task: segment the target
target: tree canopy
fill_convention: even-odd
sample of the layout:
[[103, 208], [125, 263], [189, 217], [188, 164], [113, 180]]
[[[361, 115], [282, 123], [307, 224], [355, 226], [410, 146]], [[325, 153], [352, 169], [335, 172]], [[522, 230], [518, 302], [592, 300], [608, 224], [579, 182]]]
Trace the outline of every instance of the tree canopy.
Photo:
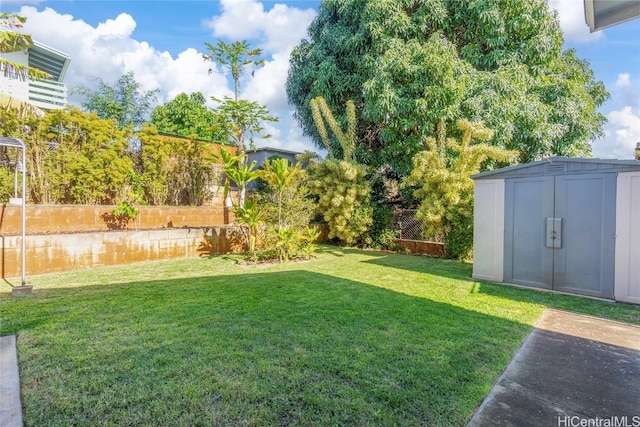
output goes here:
[[[264, 59], [259, 58], [262, 53], [262, 48], [250, 49], [249, 43], [246, 40], [238, 41], [228, 44], [221, 40], [218, 40], [215, 46], [210, 43], [205, 43], [209, 53], [202, 56], [205, 61], [214, 61], [231, 72], [232, 78], [234, 82], [234, 100], [238, 102], [240, 87], [240, 78], [243, 70], [253, 67], [260, 67], [264, 65]], [[209, 73], [214, 72], [210, 68]]]
[[200, 92], [190, 93], [192, 94], [181, 93], [172, 100], [162, 105], [156, 107], [151, 113], [151, 121], [161, 132], [170, 133], [186, 136], [195, 136], [201, 139], [210, 140], [221, 142], [227, 138], [221, 123], [219, 117], [207, 108], [205, 96]]
[[136, 80], [133, 72], [127, 72], [121, 76], [114, 85], [110, 85], [100, 78], [97, 78], [98, 86], [96, 90], [81, 86], [73, 89], [86, 97], [81, 106], [88, 112], [95, 112], [100, 119], [113, 119], [120, 129], [131, 125], [140, 125], [146, 118], [159, 90], [143, 91], [141, 85]]
[[[314, 123], [311, 100], [322, 95], [332, 111], [340, 111], [347, 100], [354, 100], [359, 115], [358, 120], [356, 155], [359, 161], [376, 167], [388, 166], [395, 175], [406, 176], [411, 169], [411, 157], [425, 148], [425, 139], [434, 137], [443, 144], [447, 134], [460, 135], [455, 123], [461, 119], [477, 122], [482, 121], [495, 132], [489, 144], [519, 151], [519, 161], [528, 161], [549, 155], [589, 155], [591, 140], [601, 135], [605, 117], [596, 110], [609, 97], [603, 84], [595, 81], [587, 63], [577, 58], [574, 50], [562, 51], [563, 38], [557, 19], [544, 0], [483, 1], [449, 0], [323, 0], [318, 15], [307, 31], [309, 36], [292, 51], [287, 86], [288, 99], [296, 108], [296, 117], [306, 134], [311, 136], [318, 146], [322, 146], [321, 137]], [[342, 125], [347, 123], [346, 114], [335, 117]]]

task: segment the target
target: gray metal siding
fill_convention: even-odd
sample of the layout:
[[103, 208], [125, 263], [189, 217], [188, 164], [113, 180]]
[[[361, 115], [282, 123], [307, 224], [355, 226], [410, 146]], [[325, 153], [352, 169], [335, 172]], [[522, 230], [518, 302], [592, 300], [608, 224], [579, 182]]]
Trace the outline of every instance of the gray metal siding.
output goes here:
[[[614, 270], [615, 260], [614, 253], [616, 174], [611, 173], [553, 176], [544, 176], [508, 179], [505, 183], [505, 281], [528, 286], [551, 289], [613, 299]], [[557, 227], [559, 246], [555, 247], [549, 236], [551, 226]]]
[[553, 216], [553, 178], [543, 177], [506, 180], [505, 186], [505, 260], [505, 268], [504, 277], [505, 281], [523, 285], [550, 289], [552, 284], [552, 256], [545, 248], [545, 218]]
[[614, 281], [615, 215], [616, 173], [590, 175], [570, 175], [556, 177], [555, 215], [563, 219], [563, 247], [554, 252], [554, 289], [613, 299]]

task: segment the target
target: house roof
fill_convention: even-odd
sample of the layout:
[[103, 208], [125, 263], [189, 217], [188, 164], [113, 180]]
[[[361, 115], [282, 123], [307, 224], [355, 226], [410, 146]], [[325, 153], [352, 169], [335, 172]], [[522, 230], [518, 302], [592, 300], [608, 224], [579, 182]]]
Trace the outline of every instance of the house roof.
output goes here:
[[252, 153], [256, 153], [264, 151], [278, 153], [294, 155], [301, 154], [301, 152], [283, 149], [279, 148], [265, 147], [261, 147], [253, 150], [248, 151], [248, 154]]
[[585, 20], [591, 32], [599, 31], [605, 28], [631, 20], [640, 16], [640, 1], [636, 0], [584, 0]]
[[538, 161], [502, 168], [480, 173], [470, 177], [473, 179], [496, 179], [535, 176], [577, 174], [611, 172], [619, 172], [640, 171], [640, 161], [634, 160], [625, 160], [586, 158], [553, 157]]

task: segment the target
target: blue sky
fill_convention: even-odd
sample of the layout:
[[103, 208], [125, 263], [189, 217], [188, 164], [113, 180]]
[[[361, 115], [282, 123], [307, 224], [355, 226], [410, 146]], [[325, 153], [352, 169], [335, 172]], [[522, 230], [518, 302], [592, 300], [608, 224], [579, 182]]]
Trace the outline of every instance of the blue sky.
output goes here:
[[[288, 69], [288, 57], [291, 50], [306, 34], [306, 28], [317, 13], [320, 1], [301, 0], [275, 1], [244, 0], [194, 1], [95, 1], [85, 0], [63, 1], [14, 1], [0, 0], [0, 10], [4, 12], [19, 12], [28, 19], [25, 29], [37, 40], [69, 54], [73, 58], [65, 81], [71, 86], [95, 84], [94, 76], [112, 84], [125, 72], [132, 71], [145, 89], [160, 89], [159, 102], [165, 103], [181, 92], [202, 91], [206, 97], [230, 95], [232, 82], [222, 73], [207, 74], [211, 64], [203, 63], [201, 56], [205, 51], [204, 42], [214, 42], [219, 38], [230, 40], [248, 39], [253, 46], [263, 48], [266, 66], [244, 80], [242, 86], [242, 96], [265, 104], [280, 117], [280, 122], [270, 127], [271, 140], [258, 142], [261, 147], [266, 145], [295, 150], [314, 149], [292, 118], [293, 108], [287, 104], [284, 86]], [[594, 155], [600, 157], [632, 158], [636, 141], [640, 143], [640, 20], [634, 20], [591, 35], [585, 23], [582, 0], [548, 0], [550, 7], [556, 10], [565, 36], [565, 47], [576, 48], [579, 57], [589, 62], [597, 80], [603, 81], [612, 97], [600, 110], [610, 120], [605, 128], [606, 136], [592, 143]]]

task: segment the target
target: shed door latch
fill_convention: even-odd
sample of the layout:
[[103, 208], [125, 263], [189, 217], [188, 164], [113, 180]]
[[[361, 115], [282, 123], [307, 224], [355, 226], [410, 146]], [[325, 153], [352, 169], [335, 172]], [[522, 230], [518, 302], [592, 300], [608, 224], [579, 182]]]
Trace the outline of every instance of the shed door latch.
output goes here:
[[546, 247], [551, 248], [558, 249], [562, 247], [562, 218], [546, 218]]

